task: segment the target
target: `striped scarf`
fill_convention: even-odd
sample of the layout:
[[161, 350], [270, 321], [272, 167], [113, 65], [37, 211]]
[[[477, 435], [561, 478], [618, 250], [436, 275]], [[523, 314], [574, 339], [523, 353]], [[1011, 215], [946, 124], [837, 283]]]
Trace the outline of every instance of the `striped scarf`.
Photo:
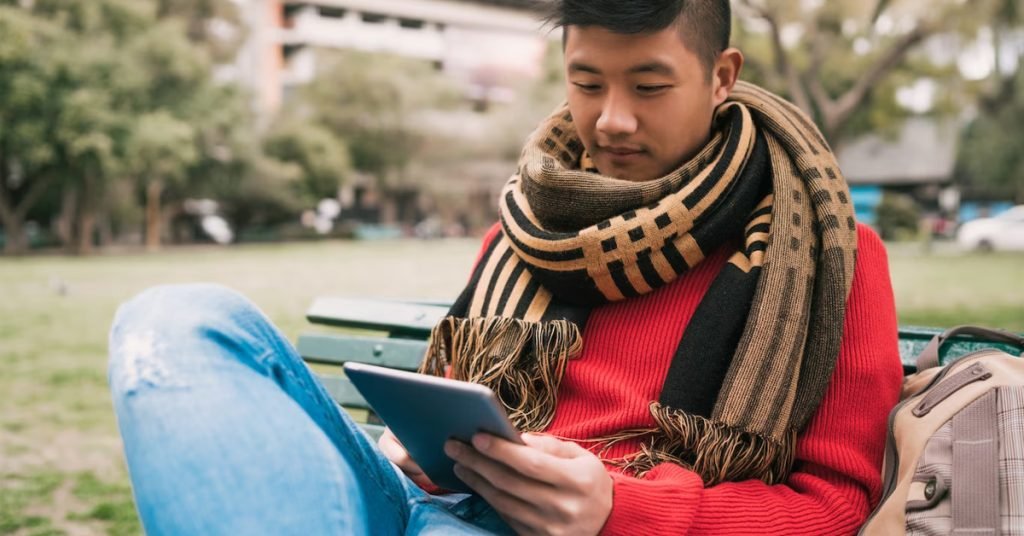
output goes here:
[[707, 485], [754, 478], [770, 483], [784, 482], [792, 468], [796, 437], [819, 406], [838, 354], [856, 250], [856, 229], [848, 189], [831, 151], [815, 126], [794, 106], [754, 85], [740, 83], [715, 115], [712, 138], [698, 155], [663, 178], [637, 184], [600, 175], [591, 165], [566, 107], [549, 117], [528, 140], [516, 174], [507, 183], [500, 198], [501, 234], [489, 244], [467, 287], [435, 330], [421, 372], [485, 384], [495, 391], [520, 431], [543, 431], [553, 419], [558, 388], [568, 362], [582, 352], [581, 332], [593, 307], [643, 295], [674, 281], [723, 244], [741, 244], [711, 284], [678, 344], [658, 399], [649, 405], [656, 427], [627, 431], [602, 439], [606, 446], [628, 438], [642, 438], [640, 451], [617, 462], [640, 476], [660, 462], [674, 462], [697, 472]]

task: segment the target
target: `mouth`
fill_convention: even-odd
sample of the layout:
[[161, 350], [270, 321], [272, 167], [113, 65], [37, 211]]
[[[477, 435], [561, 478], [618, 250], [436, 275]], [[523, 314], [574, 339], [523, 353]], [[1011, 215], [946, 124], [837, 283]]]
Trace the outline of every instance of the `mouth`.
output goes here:
[[610, 155], [622, 157], [629, 156], [638, 155], [644, 152], [642, 148], [626, 146], [600, 146], [599, 149], [603, 152], [610, 154]]

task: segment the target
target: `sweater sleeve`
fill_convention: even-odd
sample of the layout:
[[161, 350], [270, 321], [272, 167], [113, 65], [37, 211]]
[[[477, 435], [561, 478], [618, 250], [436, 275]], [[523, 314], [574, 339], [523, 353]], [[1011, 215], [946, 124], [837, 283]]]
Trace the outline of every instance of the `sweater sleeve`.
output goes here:
[[845, 319], [843, 337], [836, 368], [817, 412], [798, 439], [794, 472], [785, 484], [769, 486], [760, 481], [729, 482], [705, 489], [698, 475], [676, 464], [660, 464], [641, 479], [613, 472], [614, 494], [612, 510], [602, 534], [636, 534], [636, 527], [644, 527], [644, 533], [679, 534], [854, 534], [881, 497], [880, 477], [888, 413], [898, 400], [902, 376], [898, 347], [897, 321], [885, 249], [877, 234], [866, 226], [858, 227], [858, 256]]

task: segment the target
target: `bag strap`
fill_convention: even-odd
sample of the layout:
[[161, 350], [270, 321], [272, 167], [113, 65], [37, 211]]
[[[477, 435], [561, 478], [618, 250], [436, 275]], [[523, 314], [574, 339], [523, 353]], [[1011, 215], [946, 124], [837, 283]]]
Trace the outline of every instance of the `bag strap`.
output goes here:
[[983, 339], [1015, 345], [1024, 350], [1024, 337], [1005, 330], [985, 328], [978, 326], [962, 325], [950, 328], [932, 338], [919, 355], [916, 363], [918, 372], [939, 366], [939, 352], [943, 344], [948, 340], [958, 335], [969, 335], [979, 339]]

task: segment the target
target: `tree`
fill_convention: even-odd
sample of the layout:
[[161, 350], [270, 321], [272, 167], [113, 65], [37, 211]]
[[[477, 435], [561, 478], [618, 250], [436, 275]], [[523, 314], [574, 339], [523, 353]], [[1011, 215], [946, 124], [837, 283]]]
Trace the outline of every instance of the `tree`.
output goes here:
[[57, 156], [52, 146], [47, 121], [53, 119], [55, 104], [48, 98], [52, 72], [52, 57], [50, 53], [54, 44], [60, 37], [60, 28], [47, 22], [35, 19], [19, 9], [0, 6], [0, 34], [5, 35], [0, 41], [0, 219], [5, 231], [5, 254], [21, 253], [26, 247], [23, 231], [26, 215], [56, 181], [56, 177], [45, 169]]
[[249, 131], [233, 131], [226, 141], [225, 152], [231, 156], [212, 163], [208, 169], [210, 179], [205, 190], [222, 203], [224, 214], [235, 227], [236, 235], [242, 235], [244, 228], [271, 225], [295, 219], [296, 214], [306, 207], [297, 192], [303, 175], [302, 168], [297, 163], [280, 161], [267, 155], [263, 149], [263, 140], [257, 132]]
[[[95, 35], [88, 48], [65, 30], [70, 27], [91, 31], [97, 24], [118, 21], [110, 27], [121, 30], [131, 27], [137, 13], [133, 6], [119, 2], [60, 2], [40, 0], [33, 7], [38, 13], [22, 8], [0, 7], [0, 26], [6, 26], [0, 70], [0, 86], [10, 90], [0, 91], [0, 118], [4, 125], [0, 134], [1, 212], [7, 236], [6, 252], [15, 253], [24, 249], [23, 218], [45, 191], [58, 187], [76, 193], [69, 198], [75, 203], [74, 248], [87, 252], [90, 245], [96, 214], [107, 177], [117, 168], [116, 147], [126, 124], [113, 109], [114, 95], [104, 87], [117, 71], [117, 50], [108, 34]], [[65, 9], [58, 18], [48, 10]]]
[[[1024, 78], [1020, 74], [1024, 69], [1024, 37], [1020, 33], [1024, 27], [1024, 7], [1019, 0], [997, 0], [993, 16], [988, 27], [991, 32], [995, 68], [991, 72], [988, 89], [980, 101], [982, 112], [991, 116], [998, 116], [1003, 107], [1011, 108], [1017, 105], [1014, 98], [1024, 86]], [[1013, 70], [1007, 70], [1002, 67], [1007, 63], [1017, 67]]]
[[127, 140], [125, 152], [128, 167], [144, 189], [146, 202], [146, 228], [145, 241], [147, 249], [154, 251], [160, 247], [162, 222], [161, 197], [167, 184], [182, 181], [186, 176], [188, 167], [198, 159], [195, 143], [195, 133], [190, 125], [161, 110], [146, 114], [139, 118]]
[[401, 174], [421, 149], [427, 129], [422, 116], [425, 110], [452, 107], [459, 102], [459, 94], [452, 84], [426, 62], [378, 54], [343, 52], [325, 56], [324, 73], [303, 89], [299, 101], [285, 113], [318, 121], [348, 146], [354, 167], [383, 181]]
[[[972, 194], [986, 197], [1015, 199], [1019, 203], [1024, 203], [1024, 154], [1021, 150], [1021, 140], [1024, 136], [1024, 38], [1024, 7], [1016, 0], [1000, 0], [989, 27], [995, 67], [985, 81], [976, 116], [964, 131], [956, 169], [956, 177]], [[1007, 69], [1008, 64], [1016, 68]]]
[[[827, 139], [834, 145], [865, 130], [884, 128], [907, 113], [895, 105], [895, 93], [899, 86], [921, 77], [958, 77], [954, 66], [941, 67], [914, 54], [929, 38], [940, 33], [972, 32], [989, 21], [997, 0], [875, 0], [868, 2], [857, 0], [739, 0], [740, 24], [737, 33], [748, 56], [750, 71], [757, 80], [782, 93], [815, 119]], [[881, 106], [884, 113], [872, 113], [875, 106]]]
[[[984, 197], [1015, 199], [1017, 203], [1024, 203], [1024, 153], [1021, 149], [1021, 141], [1024, 136], [1024, 95], [1015, 91], [998, 104], [992, 103], [966, 128], [960, 147], [956, 172], [958, 180], [974, 194]], [[1014, 83], [1024, 87], [1024, 69], [1018, 69]]]
[[224, 62], [233, 60], [238, 48], [243, 41], [246, 33], [238, 9], [238, 3], [230, 0], [155, 0], [156, 15], [160, 19], [173, 19], [183, 22], [188, 39], [204, 47], [215, 62]]
[[271, 129], [264, 144], [266, 154], [283, 162], [295, 163], [301, 171], [301, 180], [297, 183], [298, 193], [305, 200], [315, 202], [323, 198], [336, 197], [340, 186], [351, 172], [351, 164], [348, 149], [335, 135], [325, 128], [317, 124], [285, 119]]
[[[107, 193], [114, 185], [136, 182], [147, 205], [147, 244], [154, 249], [160, 241], [163, 204], [214, 189], [206, 172], [231, 166], [233, 156], [252, 157], [249, 151], [230, 151], [231, 141], [254, 124], [246, 109], [246, 97], [237, 89], [213, 82], [211, 55], [224, 43], [208, 17], [230, 22], [235, 4], [226, 0], [36, 0], [0, 6], [0, 125], [0, 220], [7, 236], [7, 252], [25, 249], [22, 227], [26, 214], [46, 191], [62, 190], [69, 248], [85, 254], [90, 250], [96, 218], [111, 208]], [[244, 162], [235, 169], [255, 169]], [[274, 175], [268, 172], [260, 180], [270, 181]], [[270, 164], [259, 169], [278, 169]]]

